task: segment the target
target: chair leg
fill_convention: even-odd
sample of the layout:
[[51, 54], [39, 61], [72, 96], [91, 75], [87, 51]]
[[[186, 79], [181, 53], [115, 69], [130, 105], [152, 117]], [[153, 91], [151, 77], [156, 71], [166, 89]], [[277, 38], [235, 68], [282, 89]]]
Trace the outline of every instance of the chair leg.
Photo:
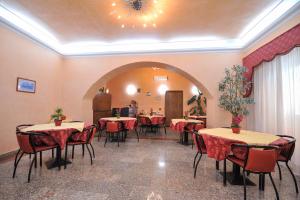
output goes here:
[[52, 149], [52, 158], [54, 158], [54, 149]]
[[84, 150], [85, 152], [85, 147], [83, 143], [82, 146], [82, 155], [84, 158], [84, 152], [85, 154]]
[[92, 150], [93, 156], [95, 159], [95, 154], [94, 149], [92, 144], [90, 142], [90, 144]]
[[31, 152], [29, 155], [29, 159], [31, 159]]
[[64, 169], [68, 168], [67, 167], [67, 160], [68, 148], [68, 144], [66, 144], [65, 149], [65, 156]]
[[201, 159], [202, 155], [200, 152], [200, 156], [198, 160], [194, 169], [194, 178], [196, 178], [196, 176], [198, 165]]
[[282, 179], [282, 177], [281, 168], [278, 162], [279, 161], [276, 162], [279, 170], [279, 175], [281, 181]]
[[226, 160], [225, 158], [223, 163], [224, 163], [223, 169], [224, 173], [223, 178], [223, 185], [226, 186], [227, 178], [226, 170], [227, 172], [226, 167]]
[[139, 134], [136, 128], [135, 129], [135, 130], [137, 137], [139, 143]]
[[193, 164], [193, 168], [195, 168], [195, 165], [196, 159], [199, 154], [199, 152], [197, 152], [194, 158]]
[[165, 135], [167, 134], [165, 125], [164, 127]]
[[219, 161], [216, 161], [216, 170], [219, 170]]
[[42, 150], [40, 153], [40, 167], [42, 167]]
[[23, 151], [18, 159], [17, 158], [18, 153], [16, 156], [15, 161], [16, 159], [14, 166], [13, 178], [15, 178], [16, 170], [19, 163], [24, 154]]
[[288, 162], [286, 162], [286, 165], [293, 178], [295, 185], [296, 192], [298, 195], [299, 192], [297, 182], [294, 174], [290, 168], [288, 164]]
[[118, 131], [117, 136], [118, 146], [119, 148], [119, 138], [120, 136]]
[[35, 163], [35, 168], [37, 168], [37, 153], [35, 153], [34, 156], [34, 161], [35, 159], [34, 165]]
[[98, 142], [99, 142], [102, 134], [102, 130], [99, 130], [98, 135]]
[[75, 145], [72, 145], [72, 159], [74, 159], [74, 157]]
[[244, 192], [244, 200], [246, 200], [246, 182], [245, 171], [243, 168], [243, 178]]
[[104, 145], [105, 148], [108, 138], [108, 133], [106, 131], [106, 137]]
[[33, 163], [36, 163], [36, 158], [37, 160], [36, 153], [31, 163], [28, 175], [28, 184], [30, 181], [32, 168], [33, 166]]
[[276, 194], [276, 199], [279, 200], [279, 197], [277, 189], [272, 177], [271, 173], [269, 173], [269, 176], [271, 181]]
[[92, 155], [90, 150], [87, 144], [86, 145], [86, 146], [90, 156], [91, 164], [92, 166], [93, 162]]
[[18, 156], [21, 151], [21, 149], [19, 149], [15, 157], [14, 164], [15, 167], [16, 163]]

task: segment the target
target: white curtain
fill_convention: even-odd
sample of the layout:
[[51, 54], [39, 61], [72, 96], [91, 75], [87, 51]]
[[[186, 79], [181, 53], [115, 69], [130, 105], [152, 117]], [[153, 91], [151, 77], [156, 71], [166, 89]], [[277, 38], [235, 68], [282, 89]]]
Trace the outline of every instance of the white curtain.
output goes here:
[[295, 173], [300, 174], [300, 48], [296, 47], [292, 51], [285, 55], [277, 56], [270, 62], [264, 62], [254, 70], [254, 87], [252, 96], [256, 103], [250, 107], [250, 115], [247, 119], [247, 128], [253, 130], [278, 134], [290, 135], [296, 138], [296, 148], [292, 160], [293, 166]]

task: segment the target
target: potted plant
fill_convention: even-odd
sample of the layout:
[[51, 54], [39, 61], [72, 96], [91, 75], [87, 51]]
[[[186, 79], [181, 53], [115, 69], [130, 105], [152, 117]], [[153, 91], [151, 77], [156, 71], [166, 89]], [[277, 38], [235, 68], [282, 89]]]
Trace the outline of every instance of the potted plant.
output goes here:
[[200, 94], [192, 96], [187, 102], [187, 105], [192, 105], [194, 106], [190, 108], [189, 113], [191, 115], [197, 115], [201, 116], [206, 115], [202, 106], [202, 102], [203, 103], [205, 107], [206, 105], [206, 98], [204, 97], [202, 98], [203, 93], [201, 93], [198, 89], [198, 93]]
[[63, 114], [63, 112], [62, 108], [56, 108], [55, 113], [51, 115], [51, 119], [52, 119], [54, 120], [55, 126], [61, 126], [62, 120], [66, 118]]
[[247, 68], [243, 66], [238, 65], [234, 65], [233, 67], [225, 69], [225, 76], [223, 80], [219, 84], [219, 90], [221, 93], [219, 100], [219, 106], [225, 110], [230, 112], [232, 115], [232, 121], [231, 128], [234, 133], [240, 133], [240, 124], [244, 116], [249, 114], [248, 108], [247, 110], [247, 105], [255, 103], [252, 98], [243, 98], [249, 88], [251, 82], [247, 81], [243, 74], [247, 71]]

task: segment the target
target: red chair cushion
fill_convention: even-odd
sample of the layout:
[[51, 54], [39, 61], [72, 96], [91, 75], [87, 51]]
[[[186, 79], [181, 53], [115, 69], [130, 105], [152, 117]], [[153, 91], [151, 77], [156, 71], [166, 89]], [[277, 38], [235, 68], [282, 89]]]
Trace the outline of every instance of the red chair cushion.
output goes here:
[[120, 128], [120, 126], [118, 122], [107, 122], [106, 125], [106, 131], [112, 133], [119, 132]]
[[273, 172], [275, 167], [278, 153], [277, 152], [275, 149], [269, 150], [264, 150], [260, 149], [250, 148], [249, 151], [247, 163], [245, 169], [250, 171], [257, 172]]

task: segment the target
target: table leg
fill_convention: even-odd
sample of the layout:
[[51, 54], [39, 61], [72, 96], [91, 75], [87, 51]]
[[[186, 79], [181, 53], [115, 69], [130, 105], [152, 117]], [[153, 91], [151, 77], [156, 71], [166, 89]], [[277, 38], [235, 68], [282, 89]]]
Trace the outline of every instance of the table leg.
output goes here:
[[259, 190], [264, 191], [265, 183], [265, 174], [259, 174]]
[[48, 169], [52, 169], [58, 167], [60, 171], [60, 167], [65, 164], [65, 162], [67, 162], [67, 164], [69, 164], [72, 162], [68, 160], [66, 161], [65, 160], [61, 158], [61, 149], [62, 148], [58, 147], [56, 149], [56, 157], [53, 159], [48, 160], [46, 163], [46, 165]]
[[186, 131], [184, 131], [184, 139], [183, 144], [185, 145], [189, 145], [188, 136], [189, 133]]
[[[239, 166], [235, 164], [233, 164], [232, 172], [227, 172], [227, 174], [226, 174], [228, 182], [232, 185], [243, 185], [243, 177], [240, 173], [240, 166]], [[255, 186], [255, 185], [252, 181], [247, 178], [246, 179], [246, 185], [251, 186]], [[222, 172], [221, 173], [224, 177], [224, 173]]]

